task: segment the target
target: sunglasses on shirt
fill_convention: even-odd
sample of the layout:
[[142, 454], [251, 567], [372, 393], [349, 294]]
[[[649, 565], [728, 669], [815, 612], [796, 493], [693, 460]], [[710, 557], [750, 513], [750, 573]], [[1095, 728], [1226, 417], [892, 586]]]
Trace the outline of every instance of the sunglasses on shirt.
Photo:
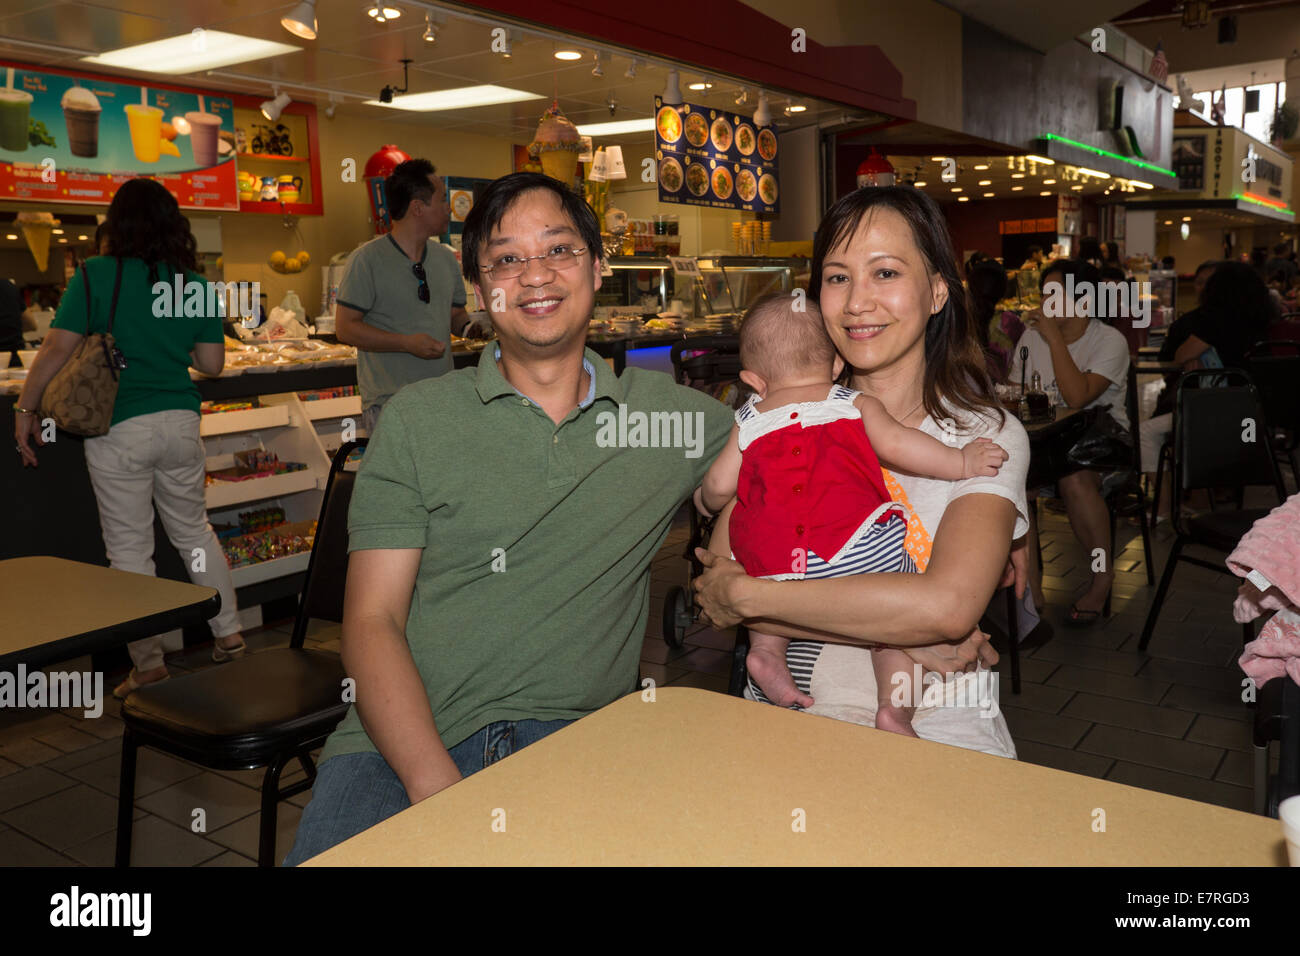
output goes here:
[[421, 301], [426, 304], [430, 302], [430, 292], [424, 267], [421, 263], [415, 263], [412, 267], [413, 272], [419, 283], [417, 290], [417, 294]]

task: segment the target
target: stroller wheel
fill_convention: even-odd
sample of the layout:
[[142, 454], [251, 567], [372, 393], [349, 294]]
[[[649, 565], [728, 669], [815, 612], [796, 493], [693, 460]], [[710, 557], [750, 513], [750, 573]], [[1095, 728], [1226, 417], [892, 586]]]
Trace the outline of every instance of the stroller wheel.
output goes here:
[[686, 628], [693, 622], [693, 616], [687, 604], [686, 591], [680, 587], [673, 587], [666, 593], [662, 616], [662, 631], [665, 642], [672, 648], [680, 648], [683, 644]]

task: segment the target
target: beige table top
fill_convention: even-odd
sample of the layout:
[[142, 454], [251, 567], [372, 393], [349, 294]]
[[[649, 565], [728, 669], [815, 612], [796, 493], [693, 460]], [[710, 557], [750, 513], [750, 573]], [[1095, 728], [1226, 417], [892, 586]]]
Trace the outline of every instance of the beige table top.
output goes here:
[[[652, 704], [632, 694], [303, 864], [320, 866], [495, 865], [830, 865], [1285, 865], [1285, 846], [1278, 821], [1140, 789], [772, 707], [697, 689], [660, 687]], [[806, 821], [806, 832], [793, 830], [800, 810]], [[1093, 829], [1104, 810], [1105, 832]]]
[[152, 633], [161, 633], [188, 622], [206, 619], [216, 613], [220, 603], [215, 589], [49, 556], [31, 556], [0, 561], [0, 605], [6, 618], [0, 632], [0, 665], [22, 660], [30, 664], [62, 659]]

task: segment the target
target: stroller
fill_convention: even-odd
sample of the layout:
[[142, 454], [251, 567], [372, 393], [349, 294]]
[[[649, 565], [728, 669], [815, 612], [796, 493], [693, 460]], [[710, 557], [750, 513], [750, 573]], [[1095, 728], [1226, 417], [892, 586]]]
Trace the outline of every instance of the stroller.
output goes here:
[[[749, 389], [740, 382], [739, 339], [737, 335], [710, 335], [686, 338], [671, 345], [671, 356], [675, 379], [681, 384], [700, 389], [737, 409], [748, 397]], [[715, 521], [700, 515], [693, 502], [688, 502], [691, 532], [682, 556], [689, 562], [689, 575], [685, 586], [674, 586], [666, 593], [662, 616], [662, 631], [665, 642], [674, 649], [681, 648], [688, 628], [699, 622], [699, 613], [690, 594], [689, 580], [703, 573], [703, 567], [694, 554], [696, 547], [706, 547]], [[740, 697], [747, 680], [745, 664], [749, 643], [747, 628], [740, 624], [730, 666], [729, 693]]]

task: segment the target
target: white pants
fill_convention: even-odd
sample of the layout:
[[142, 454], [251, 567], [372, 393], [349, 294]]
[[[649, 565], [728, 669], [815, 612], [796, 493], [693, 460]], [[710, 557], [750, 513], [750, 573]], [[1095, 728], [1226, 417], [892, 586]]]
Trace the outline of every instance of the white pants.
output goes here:
[[[169, 410], [133, 417], [113, 426], [107, 434], [85, 440], [84, 453], [98, 505], [103, 539], [112, 568], [154, 576], [154, 510], [155, 504], [170, 542], [176, 547], [193, 583], [219, 590], [222, 608], [210, 623], [216, 637], [226, 637], [240, 630], [230, 569], [207, 517], [204, 488], [204, 449], [199, 433], [199, 413], [186, 410]], [[151, 670], [163, 665], [163, 634], [129, 643], [128, 648], [137, 671]], [[194, 549], [201, 549], [203, 571], [194, 570], [198, 559]]]
[[1153, 473], [1157, 470], [1159, 452], [1163, 444], [1170, 436], [1172, 429], [1172, 414], [1166, 413], [1141, 422], [1139, 428], [1139, 449], [1142, 472]]

